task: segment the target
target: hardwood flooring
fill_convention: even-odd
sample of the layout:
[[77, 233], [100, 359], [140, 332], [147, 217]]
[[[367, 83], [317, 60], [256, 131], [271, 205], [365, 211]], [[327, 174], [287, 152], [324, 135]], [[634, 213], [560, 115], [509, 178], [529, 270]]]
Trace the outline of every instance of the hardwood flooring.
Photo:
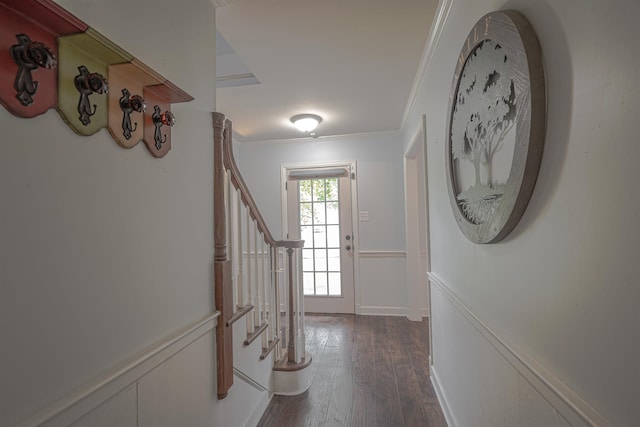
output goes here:
[[258, 425], [264, 427], [286, 427], [317, 426], [336, 427], [351, 426], [374, 427], [415, 427], [420, 426], [443, 427], [447, 425], [429, 378], [428, 351], [428, 321], [412, 322], [402, 317], [338, 315], [306, 315], [306, 329], [307, 351], [312, 354], [313, 381], [308, 391], [298, 396], [274, 396]]

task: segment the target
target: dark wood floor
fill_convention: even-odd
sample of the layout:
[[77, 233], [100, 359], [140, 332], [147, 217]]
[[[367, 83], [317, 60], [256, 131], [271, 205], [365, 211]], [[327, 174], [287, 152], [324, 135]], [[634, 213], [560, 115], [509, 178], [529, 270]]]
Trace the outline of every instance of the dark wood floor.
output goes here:
[[402, 317], [360, 316], [345, 315], [306, 315], [307, 351], [312, 354], [313, 380], [309, 390], [302, 395], [290, 397], [274, 396], [258, 425], [265, 427], [331, 426], [394, 427], [414, 427], [419, 426], [446, 427], [446, 423], [429, 378], [428, 351], [428, 322], [412, 322]]

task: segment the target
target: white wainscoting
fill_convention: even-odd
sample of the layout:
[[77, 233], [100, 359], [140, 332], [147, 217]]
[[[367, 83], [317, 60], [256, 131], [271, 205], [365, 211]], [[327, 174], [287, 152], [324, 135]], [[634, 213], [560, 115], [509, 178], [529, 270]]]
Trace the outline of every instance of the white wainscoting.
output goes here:
[[478, 427], [482, 426], [501, 427], [525, 427], [610, 426], [611, 424], [593, 409], [578, 395], [528, 354], [516, 349], [482, 322], [456, 294], [433, 273], [429, 273], [431, 297], [433, 347], [432, 351], [433, 363], [431, 372], [433, 384], [450, 427]]
[[259, 389], [237, 377], [226, 399], [218, 400], [216, 392], [215, 329], [218, 311], [166, 339], [51, 406], [20, 422], [16, 427], [38, 426], [55, 427], [105, 427], [109, 426], [128, 427], [163, 427], [217, 425], [255, 426], [269, 401], [270, 395], [268, 391]]
[[367, 315], [407, 316], [407, 306], [406, 251], [359, 251], [359, 272], [357, 276], [359, 281], [360, 297], [356, 304], [356, 314]]

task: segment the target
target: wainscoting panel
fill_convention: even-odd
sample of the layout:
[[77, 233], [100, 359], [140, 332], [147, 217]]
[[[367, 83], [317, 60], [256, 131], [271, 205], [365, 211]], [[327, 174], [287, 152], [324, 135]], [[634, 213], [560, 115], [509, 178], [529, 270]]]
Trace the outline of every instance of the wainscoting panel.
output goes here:
[[[37, 426], [54, 427], [164, 427], [217, 425], [245, 427], [255, 426], [272, 396], [269, 391], [253, 385], [235, 376], [234, 385], [225, 399], [218, 400], [216, 391], [215, 336], [217, 312], [187, 327], [183, 331], [171, 336], [57, 403], [22, 421], [17, 427], [33, 427]], [[261, 367], [269, 373], [272, 367], [265, 362]]]
[[407, 305], [406, 253], [402, 251], [359, 251], [359, 260], [360, 304], [356, 306], [356, 313], [364, 315], [388, 315], [407, 316]]
[[164, 362], [183, 350], [199, 338], [206, 334], [211, 334], [215, 326], [219, 312], [216, 312], [199, 321], [193, 323], [174, 335], [170, 336], [95, 380], [50, 406], [19, 423], [16, 427], [40, 426], [55, 427], [66, 427], [79, 420], [92, 411], [98, 408], [138, 381], [148, 373], [162, 365]]
[[483, 323], [453, 291], [434, 274], [429, 272], [431, 298], [433, 346], [432, 353], [432, 380], [450, 427], [511, 427], [515, 426], [524, 427], [610, 426], [611, 424], [594, 410], [576, 393], [564, 384], [529, 355], [515, 349]]
[[138, 427], [137, 418], [137, 386], [134, 384], [125, 389], [96, 408], [71, 425], [71, 427], [110, 427], [114, 426], [123, 427]]

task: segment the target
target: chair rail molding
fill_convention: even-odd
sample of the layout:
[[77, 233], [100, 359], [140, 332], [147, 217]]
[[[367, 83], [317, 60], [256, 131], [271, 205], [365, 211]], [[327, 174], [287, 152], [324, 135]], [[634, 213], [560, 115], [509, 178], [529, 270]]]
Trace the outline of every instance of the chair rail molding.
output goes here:
[[167, 337], [121, 365], [116, 367], [100, 377], [48, 407], [38, 412], [16, 425], [18, 427], [41, 426], [41, 425], [56, 426], [71, 425], [88, 413], [141, 379], [146, 375], [208, 333], [214, 330], [220, 312], [216, 311], [200, 320], [195, 322], [173, 335]]
[[[501, 356], [560, 414], [573, 426], [593, 426], [604, 427], [612, 425], [580, 396], [530, 355], [510, 344], [506, 338], [500, 336], [472, 312], [468, 305], [435, 273], [429, 271], [428, 275], [430, 286], [439, 292]], [[438, 385], [440, 401], [444, 408], [448, 402], [444, 399], [446, 392], [446, 385], [442, 383], [442, 378], [435, 377], [435, 381]], [[436, 358], [434, 369], [438, 371], [438, 362]], [[437, 317], [434, 322], [438, 321]], [[451, 408], [447, 408], [446, 412]]]

